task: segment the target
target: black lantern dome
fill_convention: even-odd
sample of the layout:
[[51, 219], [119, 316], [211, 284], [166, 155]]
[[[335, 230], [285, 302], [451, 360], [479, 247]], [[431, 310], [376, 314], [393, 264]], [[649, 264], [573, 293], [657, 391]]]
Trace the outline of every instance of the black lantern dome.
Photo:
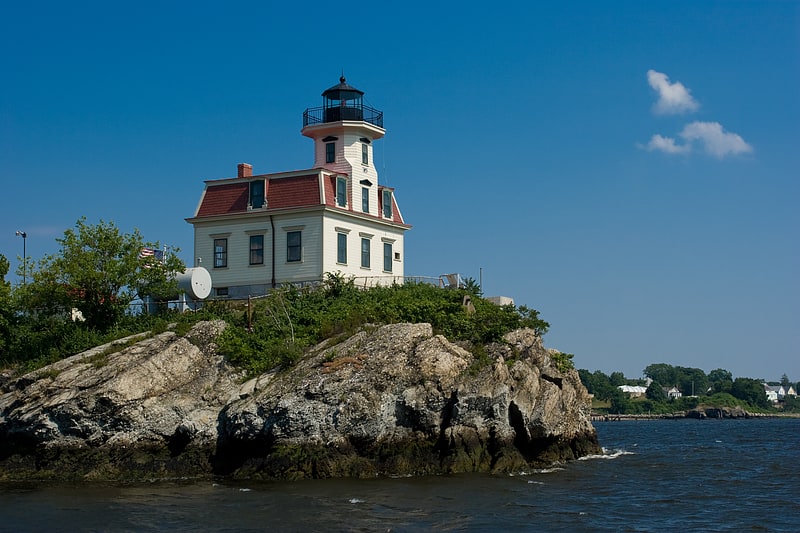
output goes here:
[[364, 92], [348, 84], [346, 78], [341, 76], [338, 84], [322, 92], [323, 106], [319, 108], [310, 108], [304, 111], [303, 127], [319, 123], [327, 123], [343, 121], [364, 121], [379, 127], [383, 128], [383, 113], [363, 103]]

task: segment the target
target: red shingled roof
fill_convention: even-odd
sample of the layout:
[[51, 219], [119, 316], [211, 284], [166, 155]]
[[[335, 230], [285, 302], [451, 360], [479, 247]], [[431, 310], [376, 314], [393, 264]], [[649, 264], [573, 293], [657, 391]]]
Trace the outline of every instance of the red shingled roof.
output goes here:
[[[249, 182], [258, 179], [265, 179], [265, 193], [268, 209], [286, 209], [321, 205], [318, 173], [304, 175], [272, 178], [268, 175], [255, 176], [238, 179], [230, 179], [206, 182], [206, 190], [196, 216], [201, 217], [246, 213], [249, 197]], [[324, 190], [324, 204], [336, 208], [336, 176], [326, 176], [322, 179]], [[392, 195], [392, 222], [405, 225], [401, 217], [394, 195]], [[386, 187], [379, 187], [379, 213], [382, 213], [382, 191]], [[348, 198], [348, 206], [352, 207], [350, 198]]]
[[217, 185], [208, 185], [201, 204], [197, 213], [197, 217], [219, 215], [237, 212], [246, 211], [249, 193], [249, 186], [247, 180], [242, 182], [228, 183]]
[[316, 175], [310, 175], [308, 176], [291, 177], [269, 180], [267, 194], [267, 205], [269, 209], [273, 209], [310, 206], [320, 204], [319, 180]]

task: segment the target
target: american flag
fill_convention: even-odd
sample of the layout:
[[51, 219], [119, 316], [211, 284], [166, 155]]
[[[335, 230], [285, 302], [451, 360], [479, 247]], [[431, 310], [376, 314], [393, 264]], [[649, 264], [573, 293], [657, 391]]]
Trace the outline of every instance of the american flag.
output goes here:
[[148, 247], [142, 247], [139, 253], [139, 259], [151, 258], [150, 257], [154, 258], [158, 261], [163, 261], [164, 257], [164, 252], [161, 250], [155, 249]]

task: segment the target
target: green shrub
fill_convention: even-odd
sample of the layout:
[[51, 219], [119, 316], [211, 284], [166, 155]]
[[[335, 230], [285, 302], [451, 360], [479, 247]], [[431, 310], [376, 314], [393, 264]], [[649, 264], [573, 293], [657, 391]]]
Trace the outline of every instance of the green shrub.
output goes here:
[[[249, 303], [226, 301], [209, 301], [198, 312], [182, 313], [167, 309], [156, 315], [126, 314], [102, 332], [80, 322], [75, 322], [53, 314], [38, 316], [34, 314], [18, 316], [4, 347], [0, 364], [32, 370], [112, 340], [147, 331], [157, 334], [172, 326], [177, 335], [184, 336], [197, 320], [224, 319], [229, 325], [219, 339], [219, 349], [231, 363], [253, 374], [293, 365], [308, 348], [326, 339], [348, 336], [371, 325], [430, 322], [435, 333], [445, 335], [449, 340], [470, 346], [476, 357], [475, 372], [489, 361], [483, 345], [501, 341], [507, 332], [524, 327], [532, 328], [541, 336], [550, 326], [539, 318], [537, 311], [525, 307], [497, 306], [481, 298], [476, 288], [455, 290], [419, 283], [411, 283], [360, 289], [349, 279], [337, 274], [327, 276], [321, 287], [300, 289], [290, 285], [273, 291], [265, 297], [251, 299]], [[571, 354], [555, 355], [559, 368], [571, 368]], [[470, 314], [461, 303], [467, 294], [471, 297], [475, 312]], [[99, 356], [96, 363], [104, 364]]]
[[574, 354], [565, 353], [561, 352], [555, 352], [550, 354], [550, 356], [557, 368], [562, 372], [566, 372], [575, 368], [572, 360], [574, 356]]
[[[490, 359], [485, 353], [484, 344], [501, 341], [506, 332], [528, 326], [543, 335], [549, 326], [538, 317], [538, 312], [526, 307], [498, 306], [471, 294], [475, 312], [470, 315], [461, 304], [467, 291], [440, 288], [432, 285], [412, 283], [359, 289], [349, 280], [333, 274], [320, 288], [298, 288], [290, 286], [273, 291], [266, 297], [251, 300], [249, 307], [235, 316], [219, 343], [221, 353], [226, 355], [231, 363], [253, 373], [293, 364], [304, 350], [325, 339], [349, 336], [369, 324], [408, 323], [430, 322], [435, 333], [442, 334], [455, 343], [461, 341], [472, 347], [476, 360], [473, 371], [478, 371]], [[557, 362], [566, 369], [572, 368], [570, 354], [561, 354]]]

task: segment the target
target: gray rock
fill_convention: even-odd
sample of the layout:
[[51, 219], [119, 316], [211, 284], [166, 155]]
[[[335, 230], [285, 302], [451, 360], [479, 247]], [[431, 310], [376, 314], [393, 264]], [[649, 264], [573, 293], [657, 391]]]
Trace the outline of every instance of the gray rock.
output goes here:
[[[430, 324], [393, 324], [363, 331], [336, 345], [320, 344], [291, 369], [266, 374], [242, 383], [243, 376], [225, 363], [214, 341], [225, 326], [223, 321], [198, 323], [183, 339], [170, 332], [143, 339], [114, 353], [102, 346], [4, 383], [0, 404], [0, 479], [42, 474], [44, 468], [62, 468], [75, 477], [126, 478], [137, 471], [160, 476], [181, 472], [190, 475], [228, 474], [241, 477], [292, 477], [519, 470], [533, 464], [564, 460], [599, 451], [590, 416], [590, 399], [575, 370], [560, 372], [533, 330], [518, 330], [506, 336], [505, 343], [488, 346], [488, 357], [478, 359], [465, 349], [432, 332]], [[31, 455], [37, 456], [35, 471], [9, 468]], [[47, 450], [59, 450], [57, 461]]]
[[738, 418], [749, 418], [750, 414], [741, 407], [725, 407], [699, 406], [698, 407], [687, 411], [685, 416], [688, 418], [707, 419]]

